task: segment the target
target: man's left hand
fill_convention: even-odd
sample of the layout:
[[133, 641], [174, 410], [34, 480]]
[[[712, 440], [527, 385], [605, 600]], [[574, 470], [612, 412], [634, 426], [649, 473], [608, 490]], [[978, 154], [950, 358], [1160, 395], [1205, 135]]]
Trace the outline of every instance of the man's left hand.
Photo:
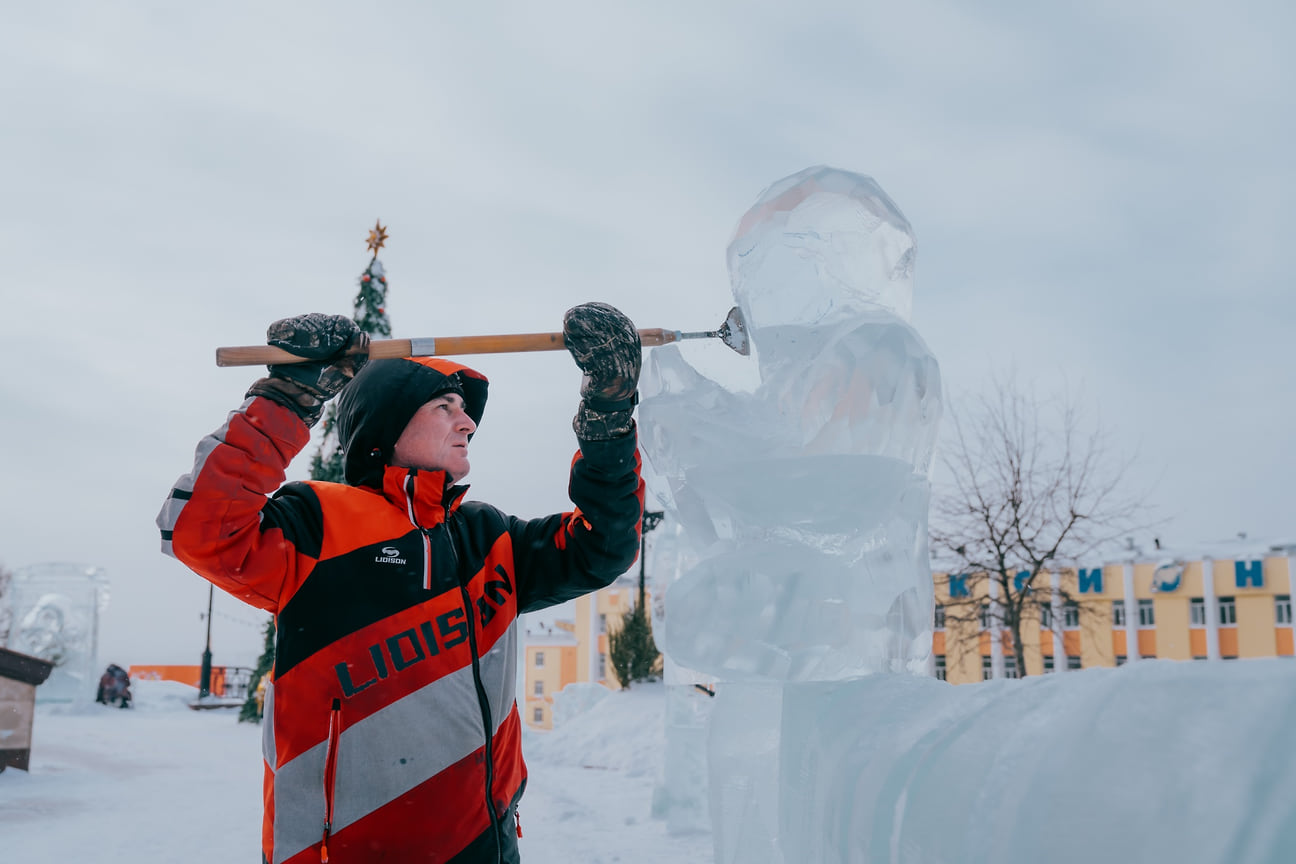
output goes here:
[[604, 440], [627, 433], [633, 424], [631, 416], [637, 400], [637, 386], [642, 364], [642, 346], [638, 332], [631, 320], [609, 304], [590, 302], [569, 309], [564, 316], [563, 331], [566, 346], [583, 374], [581, 389], [582, 403], [573, 424], [578, 436], [586, 440]]

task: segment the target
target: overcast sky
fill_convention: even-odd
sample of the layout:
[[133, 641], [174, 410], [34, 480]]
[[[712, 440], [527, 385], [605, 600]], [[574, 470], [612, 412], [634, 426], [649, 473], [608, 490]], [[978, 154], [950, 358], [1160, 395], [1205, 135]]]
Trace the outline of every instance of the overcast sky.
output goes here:
[[[236, 406], [257, 371], [214, 367], [215, 346], [262, 342], [269, 321], [308, 310], [349, 313], [375, 218], [388, 225], [389, 314], [399, 336], [558, 330], [564, 309], [593, 298], [619, 305], [642, 327], [714, 328], [732, 303], [723, 253], [740, 216], [772, 181], [819, 163], [872, 175], [912, 222], [918, 241], [914, 322], [941, 363], [948, 398], [956, 402], [1011, 365], [1047, 395], [1066, 382], [1136, 461], [1132, 481], [1150, 486], [1167, 544], [1233, 537], [1293, 535], [1293, 272], [1296, 7], [1287, 2], [827, 3], [555, 3], [286, 3], [11, 3], [0, 16], [0, 304], [7, 326], [0, 344], [0, 564], [81, 561], [105, 567], [113, 586], [99, 651], [104, 663], [198, 662], [207, 584], [161, 553], [154, 518], [172, 482], [191, 465], [194, 445]], [[526, 517], [564, 508], [578, 372], [559, 353], [470, 360], [492, 378], [492, 400], [474, 444], [471, 495]], [[216, 664], [248, 663], [259, 653], [261, 613], [218, 596], [212, 645]], [[289, 475], [306, 477], [309, 450]]]

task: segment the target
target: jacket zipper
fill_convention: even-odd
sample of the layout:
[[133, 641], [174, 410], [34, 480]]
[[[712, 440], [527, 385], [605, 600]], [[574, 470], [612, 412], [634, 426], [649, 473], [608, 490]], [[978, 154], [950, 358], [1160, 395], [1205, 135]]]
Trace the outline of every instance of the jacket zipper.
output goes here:
[[485, 742], [486, 779], [485, 788], [485, 799], [497, 845], [497, 853], [500, 861], [503, 861], [500, 843], [500, 819], [495, 809], [492, 792], [493, 784], [493, 750], [492, 721], [488, 698], [481, 677], [476, 635], [476, 628], [473, 618], [469, 593], [466, 587], [461, 584], [461, 593], [464, 600], [469, 627], [469, 639], [472, 652], [472, 664], [474, 681], [483, 723]]
[[[485, 786], [485, 800], [496, 845], [498, 861], [503, 864], [503, 853], [501, 837], [501, 821], [493, 802], [493, 726], [489, 702], [482, 680], [475, 622], [470, 595], [465, 582], [465, 575], [458, 551], [458, 537], [455, 528], [457, 513], [443, 503], [445, 525], [454, 568], [459, 585], [468, 629], [473, 677], [482, 719], [485, 742], [486, 781]], [[429, 530], [418, 523], [414, 509], [414, 471], [408, 475], [406, 484], [408, 516], [411, 522], [421, 533], [424, 547], [424, 588], [430, 590], [431, 568], [431, 547]]]
[[[485, 799], [497, 848], [497, 858], [503, 864], [503, 855], [501, 836], [501, 821], [493, 802], [493, 725], [489, 702], [481, 676], [476, 624], [469, 592], [465, 582], [457, 551], [456, 532], [451, 531], [451, 545], [467, 622], [472, 660], [473, 677], [482, 719], [485, 742], [485, 768], [486, 772]], [[446, 518], [448, 530], [451, 525], [452, 514], [447, 510]]]
[[341, 700], [336, 698], [332, 702], [329, 723], [328, 738], [325, 757], [324, 784], [325, 809], [323, 831], [320, 850], [320, 861], [325, 864], [329, 861], [328, 840], [331, 832], [336, 781], [336, 770], [337, 754], [340, 737], [341, 709]]
[[423, 575], [422, 586], [425, 591], [431, 589], [431, 542], [427, 529], [420, 525], [416, 518], [414, 506], [415, 498], [414, 486], [415, 482], [415, 475], [412, 471], [407, 477], [405, 488], [407, 496], [407, 516], [411, 523], [420, 531], [423, 547]]

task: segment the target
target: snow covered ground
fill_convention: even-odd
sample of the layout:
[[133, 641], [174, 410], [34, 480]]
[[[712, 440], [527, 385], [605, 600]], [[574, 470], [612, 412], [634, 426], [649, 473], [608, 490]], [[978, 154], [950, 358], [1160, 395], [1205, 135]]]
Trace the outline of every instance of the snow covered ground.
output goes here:
[[[36, 710], [30, 773], [9, 769], [0, 774], [0, 848], [4, 864], [43, 864], [55, 861], [93, 861], [97, 864], [135, 864], [142, 861], [184, 861], [197, 864], [259, 861], [261, 771], [259, 726], [237, 723], [232, 710], [192, 711], [186, 705], [196, 694], [192, 688], [170, 682], [136, 681], [134, 711], [96, 705], [40, 705]], [[610, 695], [557, 731], [523, 736], [531, 778], [520, 808], [523, 858], [529, 864], [568, 862], [711, 862], [710, 835], [671, 836], [650, 814], [662, 746], [663, 688], [657, 683]]]

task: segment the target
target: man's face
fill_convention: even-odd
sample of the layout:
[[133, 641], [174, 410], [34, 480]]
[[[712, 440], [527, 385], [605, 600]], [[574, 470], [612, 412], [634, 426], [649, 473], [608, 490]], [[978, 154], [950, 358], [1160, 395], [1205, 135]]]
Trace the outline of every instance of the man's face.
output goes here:
[[475, 424], [465, 411], [464, 399], [458, 393], [448, 393], [430, 400], [416, 411], [394, 446], [392, 464], [396, 466], [432, 470], [444, 470], [455, 483], [469, 472], [468, 436], [475, 431]]

